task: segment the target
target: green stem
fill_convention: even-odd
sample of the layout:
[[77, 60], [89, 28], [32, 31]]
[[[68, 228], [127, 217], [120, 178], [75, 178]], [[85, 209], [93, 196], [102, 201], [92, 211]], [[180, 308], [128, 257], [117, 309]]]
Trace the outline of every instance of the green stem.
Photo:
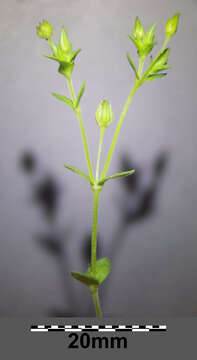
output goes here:
[[98, 213], [99, 197], [101, 189], [101, 187], [95, 185], [93, 188], [94, 201], [93, 208], [92, 230], [91, 247], [91, 265], [92, 273], [95, 274], [96, 274], [96, 259], [97, 241], [97, 233], [98, 217]]
[[[136, 77], [134, 84], [134, 85], [129, 95], [124, 106], [117, 125], [112, 141], [104, 166], [101, 176], [101, 179], [105, 177], [106, 174], [111, 161], [112, 156], [115, 148], [120, 130], [124, 119], [132, 99], [136, 92], [138, 88], [141, 84], [140, 79], [138, 80]], [[140, 56], [138, 71], [139, 77], [142, 73], [145, 60], [145, 56], [141, 57]]]
[[[82, 115], [80, 106], [78, 106], [76, 110], [75, 108], [75, 112], [76, 114], [78, 119], [82, 137], [85, 152], [86, 160], [89, 172], [90, 177], [92, 182], [94, 182], [94, 178], [91, 161], [88, 146], [87, 139], [85, 130], [82, 118]], [[74, 104], [76, 103], [76, 98], [71, 78], [68, 78], [67, 81], [68, 81], [68, 85], [71, 97]]]
[[91, 290], [91, 293], [95, 309], [96, 312], [96, 316], [99, 318], [103, 317], [102, 316], [102, 314], [100, 305], [98, 291], [98, 287], [97, 287], [93, 290]]
[[[99, 197], [102, 187], [95, 185], [92, 188], [94, 196], [93, 214], [92, 225], [92, 229], [91, 248], [91, 269], [93, 274], [96, 275], [96, 261], [97, 241], [97, 235], [98, 217], [98, 213]], [[98, 318], [102, 316], [99, 301], [98, 291], [98, 287], [93, 287], [90, 289], [96, 313], [96, 314]]]
[[101, 176], [101, 179], [105, 177], [106, 174], [111, 161], [112, 156], [115, 148], [118, 137], [122, 124], [123, 121], [132, 99], [138, 87], [138, 82], [136, 79], [135, 82], [130, 94], [126, 101], [121, 114], [115, 131], [110, 148], [104, 166]]
[[98, 183], [99, 177], [100, 161], [100, 160], [102, 148], [103, 139], [105, 128], [101, 128], [100, 131], [99, 147], [98, 150], [97, 162], [96, 167], [96, 180]]

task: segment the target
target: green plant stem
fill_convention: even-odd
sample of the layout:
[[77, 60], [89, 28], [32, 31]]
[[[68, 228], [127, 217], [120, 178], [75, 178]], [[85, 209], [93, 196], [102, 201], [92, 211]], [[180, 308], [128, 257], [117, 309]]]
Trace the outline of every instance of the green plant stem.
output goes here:
[[101, 128], [100, 131], [99, 145], [98, 152], [97, 160], [96, 169], [96, 181], [100, 180], [99, 179], [100, 162], [102, 147], [103, 139], [105, 128]]
[[128, 97], [124, 106], [121, 114], [115, 131], [110, 148], [104, 166], [103, 170], [101, 174], [101, 179], [105, 177], [106, 174], [111, 161], [112, 156], [115, 148], [118, 137], [122, 124], [123, 121], [132, 99], [137, 89], [137, 80], [136, 80], [132, 89]]
[[[94, 182], [94, 178], [91, 161], [88, 146], [87, 139], [85, 130], [82, 118], [82, 115], [80, 106], [78, 106], [75, 110], [79, 123], [80, 128], [83, 142], [84, 146], [85, 153], [87, 165], [88, 167], [89, 173], [92, 183]], [[68, 78], [67, 80], [70, 93], [73, 103], [74, 105], [76, 102], [76, 98], [71, 78]]]
[[96, 315], [99, 318], [103, 317], [102, 316], [101, 308], [100, 305], [98, 291], [98, 287], [94, 288], [92, 291], [91, 289], [91, 293], [95, 309]]
[[[134, 84], [134, 85], [128, 97], [124, 106], [117, 125], [108, 154], [104, 166], [100, 179], [103, 179], [105, 176], [109, 167], [112, 157], [117, 141], [120, 130], [124, 119], [130, 104], [138, 88], [141, 84], [140, 79], [138, 80], [136, 77]], [[140, 76], [143, 70], [144, 62], [145, 62], [145, 58], [144, 56], [140, 58], [139, 63], [138, 72], [139, 76]]]
[[[96, 262], [97, 242], [97, 235], [98, 217], [98, 213], [99, 197], [102, 187], [95, 185], [92, 188], [94, 197], [93, 208], [92, 230], [91, 245], [91, 269], [93, 274], [95, 275], [96, 273]], [[92, 291], [91, 289], [91, 293], [97, 317], [101, 317], [102, 316], [99, 302], [98, 290], [98, 286], [96, 289], [94, 286]]]
[[92, 229], [91, 248], [91, 265], [92, 273], [95, 274], [96, 274], [96, 259], [97, 241], [97, 233], [98, 217], [98, 213], [99, 197], [101, 189], [101, 187], [94, 186], [93, 189], [94, 202], [93, 203], [93, 212], [92, 225]]

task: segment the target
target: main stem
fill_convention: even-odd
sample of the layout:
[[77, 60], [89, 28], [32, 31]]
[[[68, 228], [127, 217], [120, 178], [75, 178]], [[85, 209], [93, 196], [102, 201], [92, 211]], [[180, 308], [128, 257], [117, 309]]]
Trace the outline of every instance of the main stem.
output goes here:
[[95, 187], [93, 190], [94, 201], [93, 204], [93, 212], [92, 225], [92, 229], [91, 248], [91, 269], [93, 274], [96, 274], [96, 259], [97, 241], [97, 235], [98, 217], [98, 213], [99, 197], [101, 189], [98, 187], [97, 189], [95, 185]]
[[95, 309], [96, 313], [96, 316], [99, 318], [103, 317], [102, 316], [102, 315], [99, 299], [98, 291], [98, 287], [93, 288], [91, 289], [91, 293]]
[[[97, 236], [98, 216], [99, 196], [102, 188], [96, 185], [94, 185], [93, 190], [94, 199], [93, 206], [93, 210], [92, 229], [91, 248], [91, 269], [93, 274], [96, 275], [96, 261], [97, 241]], [[90, 289], [93, 300], [94, 305], [97, 317], [100, 318], [102, 315], [99, 300], [98, 290], [98, 286], [92, 286], [92, 289]]]
[[[74, 110], [76, 114], [78, 119], [82, 137], [85, 152], [86, 160], [89, 172], [90, 177], [92, 182], [94, 182], [94, 178], [91, 161], [88, 146], [87, 139], [85, 130], [82, 118], [82, 115], [80, 106], [78, 106], [78, 108]], [[74, 104], [76, 103], [76, 98], [71, 78], [68, 78], [67, 81], [68, 81], [68, 85], [71, 97]]]

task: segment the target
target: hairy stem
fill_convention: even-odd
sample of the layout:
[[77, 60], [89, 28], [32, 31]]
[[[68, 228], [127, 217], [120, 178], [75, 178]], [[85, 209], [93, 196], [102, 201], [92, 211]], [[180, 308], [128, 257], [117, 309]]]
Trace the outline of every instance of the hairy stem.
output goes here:
[[[94, 178], [91, 161], [89, 151], [86, 134], [82, 118], [82, 115], [80, 106], [78, 106], [76, 110], [75, 108], [75, 112], [76, 114], [78, 119], [82, 137], [85, 152], [86, 160], [89, 172], [90, 177], [92, 182], [94, 182]], [[68, 85], [71, 97], [74, 104], [76, 103], [76, 98], [71, 78], [69, 78], [68, 80], [67, 78], [68, 84]]]

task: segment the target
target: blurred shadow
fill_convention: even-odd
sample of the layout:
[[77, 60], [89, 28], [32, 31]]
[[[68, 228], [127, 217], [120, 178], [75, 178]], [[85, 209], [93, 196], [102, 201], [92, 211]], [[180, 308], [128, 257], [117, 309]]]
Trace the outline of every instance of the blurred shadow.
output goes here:
[[[126, 171], [134, 168], [136, 171], [133, 175], [122, 178], [119, 180], [122, 187], [123, 193], [121, 191], [121, 197], [116, 198], [116, 204], [119, 210], [119, 222], [113, 234], [108, 255], [112, 264], [116, 264], [117, 256], [119, 257], [123, 248], [125, 241], [126, 233], [129, 228], [131, 232], [131, 226], [153, 215], [157, 207], [158, 192], [161, 185], [162, 178], [166, 170], [169, 159], [169, 155], [167, 152], [161, 151], [155, 158], [150, 166], [147, 169], [147, 166], [141, 167], [127, 154], [123, 155], [120, 160], [120, 171]], [[108, 287], [106, 282], [102, 296], [106, 297], [106, 294]]]
[[[57, 217], [61, 195], [61, 190], [56, 178], [48, 173], [46, 174], [35, 155], [31, 152], [26, 151], [21, 155], [20, 163], [23, 170], [29, 177], [31, 181], [32, 193], [32, 200], [35, 205], [39, 207], [42, 214], [47, 222], [48, 230], [44, 233], [38, 233], [34, 236], [39, 247], [53, 257], [59, 270], [63, 290], [64, 302], [68, 304], [64, 309], [53, 308], [48, 311], [48, 316], [55, 317], [76, 317], [81, 316], [80, 312], [81, 310], [80, 306], [81, 300], [74, 292], [73, 279], [71, 276], [65, 276], [71, 272], [70, 258], [67, 245], [71, 232], [71, 226], [61, 229], [57, 222]], [[120, 160], [120, 171], [124, 171], [132, 169], [136, 169], [135, 174], [121, 179], [119, 184], [122, 189], [120, 198], [116, 198], [116, 205], [119, 210], [119, 221], [113, 235], [108, 254], [112, 264], [115, 264], [125, 242], [124, 238], [128, 229], [136, 223], [153, 215], [156, 209], [156, 201], [158, 197], [158, 191], [160, 187], [162, 178], [168, 164], [169, 156], [167, 152], [160, 152], [149, 167], [144, 166], [140, 167], [128, 154], [124, 154]], [[85, 234], [82, 238], [81, 255], [85, 268], [91, 265], [91, 231]], [[85, 316], [93, 317], [95, 316], [91, 298], [90, 296], [88, 301], [86, 298], [87, 306]], [[97, 257], [100, 258], [107, 255], [101, 253], [102, 245], [102, 238], [98, 233], [98, 242]], [[106, 282], [101, 292], [101, 300], [102, 304], [106, 298], [109, 283]]]
[[32, 152], [27, 151], [22, 154], [20, 161], [21, 166], [24, 172], [30, 176], [31, 176], [32, 194], [32, 202], [39, 207], [48, 225], [48, 229], [46, 233], [39, 233], [35, 235], [36, 241], [40, 248], [45, 251], [55, 259], [59, 270], [63, 288], [64, 302], [68, 304], [67, 309], [53, 309], [49, 310], [48, 315], [53, 317], [62, 316], [77, 316], [78, 314], [77, 298], [73, 291], [72, 281], [71, 277], [66, 275], [70, 273], [71, 268], [69, 259], [70, 259], [68, 252], [67, 245], [71, 230], [70, 228], [62, 229], [61, 230], [56, 220], [59, 206], [61, 191], [57, 180], [50, 174], [45, 174], [43, 168], [39, 165], [39, 161]]

